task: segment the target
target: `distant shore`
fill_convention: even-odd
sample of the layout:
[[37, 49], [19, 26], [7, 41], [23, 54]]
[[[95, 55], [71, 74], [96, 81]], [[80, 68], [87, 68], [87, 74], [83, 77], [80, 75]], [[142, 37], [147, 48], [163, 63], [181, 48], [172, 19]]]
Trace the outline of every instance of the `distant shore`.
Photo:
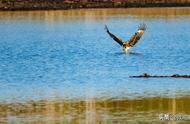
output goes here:
[[74, 2], [77, 0], [0, 0], [0, 11], [7, 11], [26, 10], [62, 10], [73, 9], [96, 8], [122, 8], [141, 7], [190, 7], [190, 1], [188, 0], [175, 1], [167, 0], [150, 0], [146, 1], [136, 0], [131, 0], [125, 1], [119, 0], [116, 2], [112, 2], [114, 1], [107, 0], [103, 2], [84, 2], [81, 0], [81, 2]]

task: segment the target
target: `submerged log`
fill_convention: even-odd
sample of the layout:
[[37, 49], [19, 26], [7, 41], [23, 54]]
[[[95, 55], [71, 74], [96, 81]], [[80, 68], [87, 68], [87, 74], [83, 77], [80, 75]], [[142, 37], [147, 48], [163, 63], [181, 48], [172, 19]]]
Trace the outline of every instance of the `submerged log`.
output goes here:
[[144, 75], [134, 76], [128, 76], [131, 78], [190, 78], [190, 75], [182, 75], [178, 74], [168, 75], [153, 75], [146, 73], [142, 74]]

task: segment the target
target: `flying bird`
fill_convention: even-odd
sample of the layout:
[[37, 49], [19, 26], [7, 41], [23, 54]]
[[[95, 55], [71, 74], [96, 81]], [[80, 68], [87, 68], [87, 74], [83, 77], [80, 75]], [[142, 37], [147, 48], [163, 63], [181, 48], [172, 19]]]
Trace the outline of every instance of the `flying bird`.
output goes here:
[[119, 38], [110, 32], [107, 26], [108, 25], [105, 25], [105, 29], [106, 31], [112, 39], [116, 41], [117, 43], [123, 47], [123, 51], [126, 53], [128, 52], [129, 48], [133, 47], [140, 39], [144, 33], [146, 29], [146, 25], [144, 24], [140, 24], [138, 28], [137, 32], [135, 32], [135, 34], [127, 41], [125, 41]]

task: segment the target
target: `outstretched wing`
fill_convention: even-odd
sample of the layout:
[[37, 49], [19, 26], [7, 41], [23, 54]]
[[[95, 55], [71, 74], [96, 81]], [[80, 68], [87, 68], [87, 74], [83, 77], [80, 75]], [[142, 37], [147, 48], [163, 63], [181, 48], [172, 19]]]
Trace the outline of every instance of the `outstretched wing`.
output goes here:
[[110, 32], [107, 26], [108, 25], [105, 25], [105, 29], [106, 31], [112, 39], [113, 39], [122, 46], [123, 44], [123, 40], [119, 38]]
[[129, 46], [132, 47], [137, 43], [144, 33], [146, 29], [146, 25], [145, 24], [141, 24], [138, 28], [138, 31], [136, 32], [135, 33], [128, 42]]

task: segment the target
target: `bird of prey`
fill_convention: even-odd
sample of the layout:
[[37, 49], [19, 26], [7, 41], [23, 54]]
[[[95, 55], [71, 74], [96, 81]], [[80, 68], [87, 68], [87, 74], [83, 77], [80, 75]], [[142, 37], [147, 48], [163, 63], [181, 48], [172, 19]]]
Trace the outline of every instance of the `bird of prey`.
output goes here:
[[107, 26], [108, 25], [105, 25], [105, 29], [107, 33], [108, 33], [110, 37], [123, 47], [123, 50], [126, 54], [128, 52], [129, 48], [133, 47], [139, 40], [142, 36], [144, 33], [146, 29], [146, 25], [144, 24], [140, 24], [138, 28], [138, 31], [136, 32], [135, 33], [128, 41], [125, 41], [119, 38], [110, 32]]

